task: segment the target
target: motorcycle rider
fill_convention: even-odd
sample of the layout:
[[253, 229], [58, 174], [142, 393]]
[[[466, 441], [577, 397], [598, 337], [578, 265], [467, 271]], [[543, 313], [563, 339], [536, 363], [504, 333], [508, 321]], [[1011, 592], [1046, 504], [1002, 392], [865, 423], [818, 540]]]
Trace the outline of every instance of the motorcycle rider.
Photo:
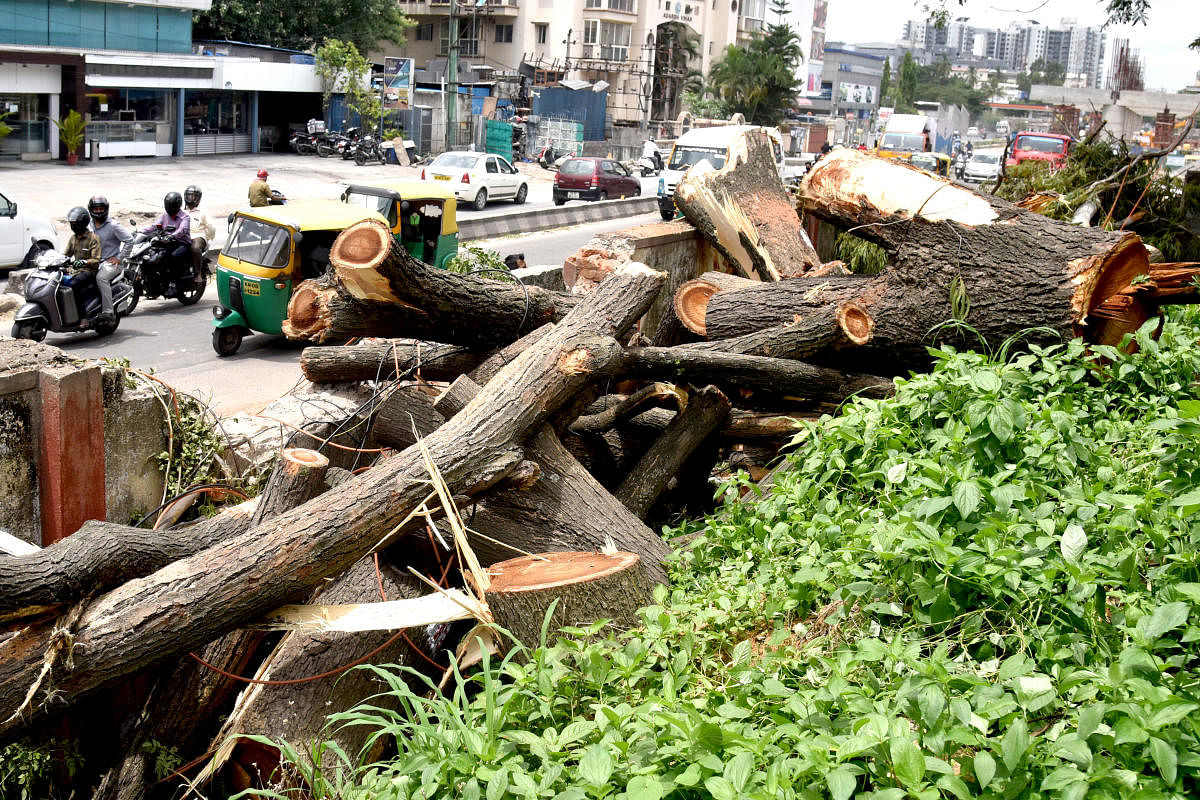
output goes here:
[[178, 244], [170, 253], [170, 257], [173, 261], [181, 262], [188, 257], [191, 242], [190, 225], [190, 216], [182, 209], [183, 201], [182, 195], [177, 192], [168, 192], [164, 198], [164, 212], [155, 223], [144, 228], [139, 232], [144, 236], [166, 231], [171, 228], [170, 236], [176, 240]]
[[654, 167], [657, 171], [661, 171], [663, 166], [661, 150], [654, 139], [648, 138], [643, 145], [642, 158], [649, 159], [653, 162]]
[[102, 314], [114, 315], [111, 283], [120, 273], [120, 260], [128, 255], [129, 249], [134, 237], [129, 230], [112, 220], [109, 216], [110, 205], [106, 197], [97, 195], [89, 200], [87, 208], [91, 223], [91, 229], [97, 236], [101, 244], [101, 261], [96, 273], [96, 280], [102, 306]]
[[190, 246], [194, 271], [199, 281], [203, 274], [202, 265], [207, 246], [215, 234], [215, 229], [205, 212], [198, 207], [203, 193], [198, 185], [188, 185], [183, 194], [186, 212], [190, 219], [192, 238]]
[[[81, 206], [77, 206], [68, 211], [67, 220], [72, 232], [66, 247], [65, 255], [73, 261], [72, 268], [77, 271], [96, 274], [98, 288], [102, 285], [98, 273], [101, 261], [102, 248], [100, 239], [89, 227], [91, 219], [87, 209]], [[111, 286], [107, 284], [106, 288], [100, 289], [102, 304], [102, 312], [98, 321], [111, 324], [115, 321], [111, 293]]]
[[258, 170], [256, 179], [250, 184], [248, 195], [251, 207], [261, 207], [280, 203], [280, 201], [275, 199], [267, 182], [269, 172], [264, 168]]

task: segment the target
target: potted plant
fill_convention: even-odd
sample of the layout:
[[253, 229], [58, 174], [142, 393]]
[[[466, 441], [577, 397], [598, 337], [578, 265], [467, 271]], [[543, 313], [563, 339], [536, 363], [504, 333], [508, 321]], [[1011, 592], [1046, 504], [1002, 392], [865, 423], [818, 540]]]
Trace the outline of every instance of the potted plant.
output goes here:
[[71, 110], [62, 121], [51, 120], [60, 131], [60, 139], [67, 149], [66, 157], [68, 165], [76, 165], [78, 158], [78, 150], [84, 139], [84, 133], [87, 123], [77, 110]]

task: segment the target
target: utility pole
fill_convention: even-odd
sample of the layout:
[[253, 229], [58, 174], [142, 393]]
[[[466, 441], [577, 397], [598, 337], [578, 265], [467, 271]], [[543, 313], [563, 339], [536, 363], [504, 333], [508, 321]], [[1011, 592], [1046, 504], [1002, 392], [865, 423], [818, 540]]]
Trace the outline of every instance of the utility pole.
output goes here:
[[448, 92], [446, 99], [446, 150], [457, 150], [457, 106], [458, 84], [458, 21], [456, 16], [457, 0], [450, 0], [447, 76]]

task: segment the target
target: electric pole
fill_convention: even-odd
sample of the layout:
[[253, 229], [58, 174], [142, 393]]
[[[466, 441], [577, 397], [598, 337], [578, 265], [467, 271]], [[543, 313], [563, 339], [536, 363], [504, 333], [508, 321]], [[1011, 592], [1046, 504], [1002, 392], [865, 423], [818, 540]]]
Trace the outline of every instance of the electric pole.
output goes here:
[[446, 150], [457, 150], [457, 106], [458, 84], [458, 21], [456, 15], [456, 0], [450, 0], [447, 76], [448, 92], [446, 99]]

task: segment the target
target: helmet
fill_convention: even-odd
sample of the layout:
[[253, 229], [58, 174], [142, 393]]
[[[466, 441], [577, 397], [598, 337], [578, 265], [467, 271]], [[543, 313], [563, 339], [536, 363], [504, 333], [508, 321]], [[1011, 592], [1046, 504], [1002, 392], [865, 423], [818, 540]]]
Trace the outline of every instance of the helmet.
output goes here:
[[71, 209], [67, 215], [67, 220], [72, 231], [77, 235], [85, 232], [88, 228], [90, 220], [90, 216], [87, 209], [81, 206], [78, 206]]
[[188, 207], [194, 207], [198, 205], [202, 196], [202, 192], [199, 186], [193, 184], [188, 186], [185, 190], [183, 194], [185, 202]]
[[179, 192], [168, 192], [164, 198], [164, 208], [168, 215], [173, 216], [179, 212], [182, 207], [183, 199]]
[[270, 173], [265, 169], [259, 169], [256, 176], [260, 179], [266, 179]]
[[88, 202], [87, 210], [96, 225], [103, 224], [108, 216], [110, 206], [108, 200], [103, 196], [93, 196]]

